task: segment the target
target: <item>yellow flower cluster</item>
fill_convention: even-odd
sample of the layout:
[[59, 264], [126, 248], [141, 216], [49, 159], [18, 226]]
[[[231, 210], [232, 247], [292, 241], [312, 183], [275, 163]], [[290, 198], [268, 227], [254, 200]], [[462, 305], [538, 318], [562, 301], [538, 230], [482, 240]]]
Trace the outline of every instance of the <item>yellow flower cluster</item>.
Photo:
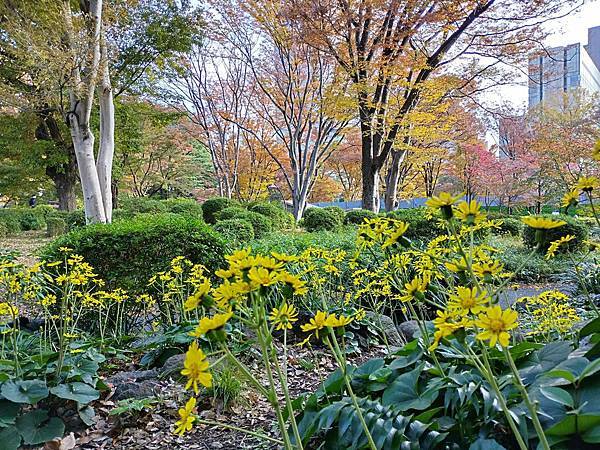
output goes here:
[[405, 246], [410, 242], [402, 237], [406, 232], [409, 225], [402, 221], [396, 219], [385, 217], [378, 217], [371, 219], [367, 219], [358, 227], [357, 242], [358, 248], [367, 248], [379, 243], [382, 249], [394, 248], [398, 245]]
[[531, 321], [530, 328], [531, 328], [530, 335], [547, 335], [553, 333], [565, 334], [571, 332], [575, 324], [581, 320], [576, 311], [571, 305], [567, 295], [559, 291], [553, 290], [546, 291], [536, 296], [519, 298], [519, 302], [524, 305], [528, 313]]

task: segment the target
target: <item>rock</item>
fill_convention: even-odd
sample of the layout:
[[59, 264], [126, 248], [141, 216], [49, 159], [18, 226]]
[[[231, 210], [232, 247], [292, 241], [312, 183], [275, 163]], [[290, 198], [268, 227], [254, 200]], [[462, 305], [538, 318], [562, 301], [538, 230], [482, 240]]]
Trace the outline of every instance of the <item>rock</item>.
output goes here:
[[408, 342], [414, 340], [420, 332], [420, 330], [417, 320], [409, 320], [402, 323], [397, 327], [400, 333], [404, 338]]
[[128, 371], [119, 372], [113, 375], [106, 380], [109, 383], [115, 385], [126, 382], [143, 381], [153, 379], [157, 379], [159, 374], [155, 368], [150, 370]]
[[404, 343], [393, 321], [389, 316], [383, 315], [378, 315], [372, 312], [367, 312], [367, 319], [372, 325], [375, 328], [381, 333], [385, 335], [387, 342], [388, 346], [400, 346]]
[[157, 380], [158, 376], [158, 372], [155, 368], [151, 370], [131, 371], [120, 372], [108, 378], [106, 381], [114, 387], [114, 393], [113, 397], [117, 400], [121, 400], [131, 398], [137, 399], [155, 396], [160, 390], [160, 385]]
[[159, 377], [162, 378], [175, 377], [179, 377], [181, 371], [184, 367], [185, 354], [177, 354], [179, 355], [174, 355], [168, 358], [163, 365], [159, 370]]

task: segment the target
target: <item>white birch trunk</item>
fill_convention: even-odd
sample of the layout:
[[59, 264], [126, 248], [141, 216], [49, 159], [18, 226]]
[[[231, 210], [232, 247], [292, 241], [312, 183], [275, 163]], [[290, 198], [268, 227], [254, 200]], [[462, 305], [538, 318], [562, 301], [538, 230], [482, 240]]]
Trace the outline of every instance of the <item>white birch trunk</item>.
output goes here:
[[112, 170], [114, 154], [114, 132], [115, 128], [114, 107], [114, 100], [108, 65], [108, 59], [105, 36], [103, 34], [101, 45], [101, 56], [103, 67], [102, 72], [102, 81], [99, 90], [100, 122], [100, 133], [99, 150], [96, 165], [99, 181], [101, 195], [106, 222], [110, 223], [112, 220]]

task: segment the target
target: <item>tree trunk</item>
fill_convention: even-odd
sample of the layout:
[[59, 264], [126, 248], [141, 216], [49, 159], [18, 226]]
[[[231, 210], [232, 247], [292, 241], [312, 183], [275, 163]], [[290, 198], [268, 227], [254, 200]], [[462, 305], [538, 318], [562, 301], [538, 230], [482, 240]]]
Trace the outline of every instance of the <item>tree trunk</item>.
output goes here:
[[398, 187], [400, 176], [400, 167], [405, 158], [406, 152], [404, 151], [394, 151], [392, 157], [392, 161], [386, 177], [385, 207], [386, 211], [392, 211], [396, 209], [398, 205]]
[[59, 205], [59, 210], [66, 211], [72, 211], [76, 209], [76, 194], [75, 190], [76, 180], [76, 175], [72, 177], [71, 174], [63, 173], [58, 173], [53, 177], [52, 177], [57, 194]]
[[101, 59], [103, 60], [102, 79], [99, 91], [100, 121], [100, 135], [99, 150], [96, 165], [106, 222], [112, 222], [112, 217], [113, 202], [112, 195], [112, 170], [114, 155], [114, 131], [115, 127], [113, 90], [111, 84], [108, 65], [108, 58], [106, 46], [106, 38], [103, 32], [101, 42]]

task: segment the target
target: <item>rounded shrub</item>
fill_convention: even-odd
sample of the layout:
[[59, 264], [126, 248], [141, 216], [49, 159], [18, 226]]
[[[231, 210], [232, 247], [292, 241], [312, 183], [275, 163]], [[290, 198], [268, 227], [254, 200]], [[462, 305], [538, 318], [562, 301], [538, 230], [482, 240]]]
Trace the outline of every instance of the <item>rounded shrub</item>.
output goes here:
[[8, 229], [8, 228], [4, 222], [0, 221], [0, 239], [4, 238], [9, 234]]
[[44, 216], [42, 211], [36, 211], [33, 209], [21, 209], [16, 211], [21, 227], [23, 231], [39, 230], [43, 229], [46, 225]]
[[163, 201], [162, 203], [164, 204], [168, 212], [177, 214], [198, 219], [203, 219], [203, 211], [201, 206], [195, 199], [185, 198], [172, 198]]
[[107, 283], [109, 288], [119, 287], [134, 292], [139, 292], [144, 290], [150, 277], [168, 268], [171, 260], [177, 256], [183, 256], [195, 263], [203, 264], [211, 272], [224, 266], [225, 242], [211, 228], [200, 221], [173, 214], [148, 214], [131, 219], [105, 224], [96, 224], [78, 229], [56, 239], [43, 250], [42, 258], [47, 261], [59, 260], [62, 256], [59, 247], [68, 247], [84, 258]]
[[201, 206], [204, 220], [207, 223], [212, 224], [216, 223], [217, 219], [217, 214], [224, 209], [233, 206], [237, 206], [238, 202], [232, 199], [221, 197], [217, 197], [206, 200]]
[[258, 213], [268, 218], [272, 221], [273, 229], [280, 230], [293, 228], [295, 224], [295, 220], [292, 214], [283, 209], [280, 205], [272, 202], [261, 202], [252, 205], [248, 208], [250, 211]]
[[269, 233], [273, 231], [273, 222], [267, 217], [255, 212], [249, 211], [245, 219], [246, 220], [251, 223], [254, 233], [254, 237], [258, 239], [263, 237]]
[[0, 209], [0, 222], [4, 223], [7, 230], [8, 234], [14, 234], [18, 233], [22, 231], [21, 223], [17, 214], [16, 214], [10, 209]]
[[345, 215], [345, 211], [341, 208], [337, 206], [328, 206], [321, 209], [323, 209], [332, 212], [337, 218], [341, 225], [344, 221]]
[[57, 211], [58, 213], [58, 209], [50, 205], [46, 204], [41, 204], [43, 205], [38, 205], [33, 209], [35, 212], [40, 214], [45, 218], [49, 216], [54, 215]]
[[[579, 220], [569, 216], [563, 215], [544, 215], [540, 217], [556, 220], [562, 220], [567, 223], [560, 227], [546, 230], [545, 237], [545, 241], [540, 250], [545, 252], [548, 248], [551, 242], [559, 239], [567, 235], [572, 235], [576, 238], [562, 245], [558, 249], [559, 252], [573, 251], [582, 247], [589, 234], [589, 227]], [[524, 224], [522, 235], [524, 243], [527, 247], [533, 248], [537, 245], [536, 238], [536, 230]]]
[[85, 227], [86, 223], [85, 213], [84, 210], [75, 210], [68, 213], [66, 220], [69, 232], [75, 229]]
[[357, 210], [351, 210], [346, 213], [344, 219], [344, 224], [355, 224], [359, 225], [363, 223], [365, 219], [371, 219], [377, 217], [377, 214], [369, 210], [359, 209]]
[[133, 217], [139, 214], [148, 213], [159, 213], [168, 212], [167, 205], [163, 202], [156, 199], [145, 197], [126, 197], [119, 200], [119, 208], [128, 213], [132, 217]]
[[339, 227], [341, 224], [339, 217], [335, 212], [322, 208], [312, 207], [314, 208], [309, 208], [305, 211], [303, 219], [303, 224], [307, 231], [311, 232], [316, 231], [333, 230]]
[[66, 221], [62, 218], [54, 215], [46, 218], [46, 233], [48, 237], [54, 237], [59, 236], [64, 234], [68, 231], [68, 227]]
[[405, 234], [408, 239], [423, 241], [428, 241], [440, 235], [442, 231], [438, 226], [435, 220], [427, 217], [426, 210], [425, 208], [408, 208], [404, 209], [399, 209], [386, 213], [386, 216], [409, 223], [409, 227]]
[[492, 231], [495, 234], [502, 234], [514, 236], [517, 236], [521, 234], [524, 224], [518, 219], [511, 217], [507, 216], [499, 219], [503, 223], [497, 228], [493, 228]]
[[251, 223], [245, 219], [238, 219], [235, 218], [218, 221], [213, 228], [227, 240], [236, 243], [244, 243], [254, 239], [254, 231]]
[[223, 220], [234, 219], [246, 219], [250, 212], [246, 209], [240, 206], [230, 206], [218, 212], [215, 216], [217, 221]]

